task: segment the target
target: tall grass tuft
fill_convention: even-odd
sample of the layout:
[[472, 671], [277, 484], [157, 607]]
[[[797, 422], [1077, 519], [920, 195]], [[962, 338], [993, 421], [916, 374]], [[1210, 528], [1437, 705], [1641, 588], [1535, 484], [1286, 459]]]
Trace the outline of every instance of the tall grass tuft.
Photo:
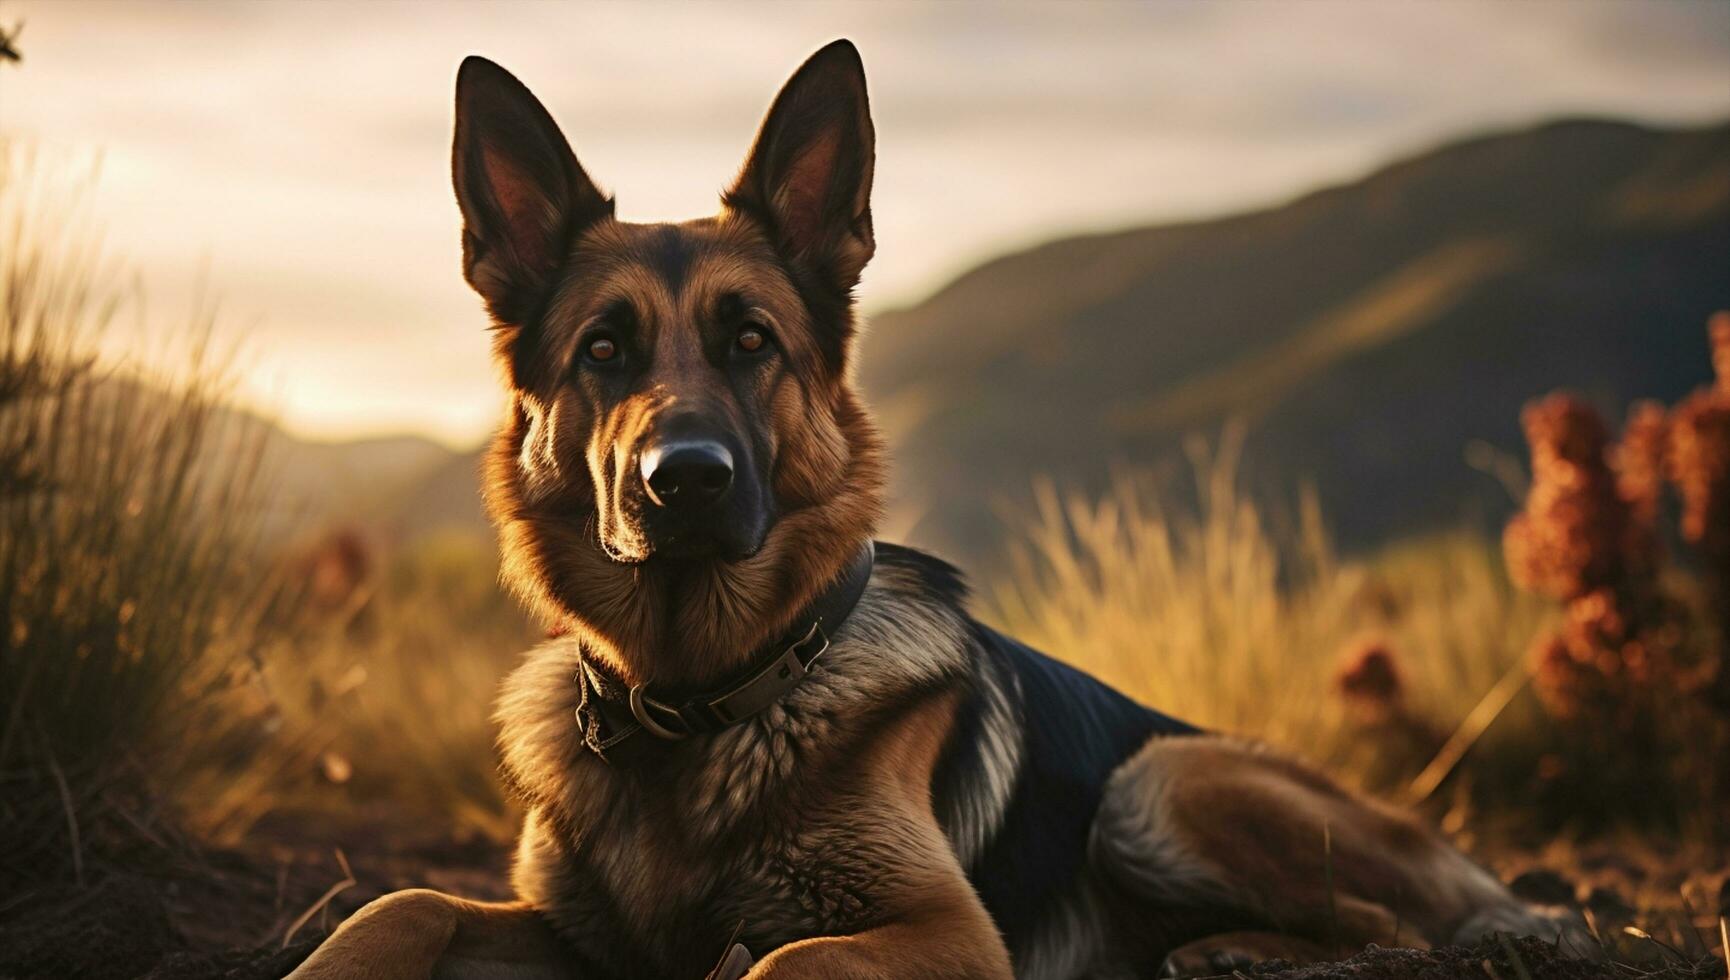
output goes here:
[[14, 146], [0, 148], [0, 490], [0, 806], [9, 870], [69, 871], [79, 880], [103, 844], [104, 829], [127, 824], [149, 835], [155, 800], [148, 792], [173, 776], [183, 741], [247, 659], [246, 625], [260, 490], [262, 434], [256, 425], [220, 408], [226, 377], [204, 354], [207, 318], [187, 325], [187, 366], [172, 375], [130, 373], [96, 355], [129, 299], [82, 209], [95, 173], [48, 167]]
[[1337, 650], [1349, 632], [1344, 620], [1350, 596], [1331, 572], [1333, 558], [1320, 536], [1310, 535], [1284, 551], [1265, 528], [1261, 514], [1237, 491], [1235, 445], [1229, 445], [1215, 458], [1197, 449], [1199, 514], [1170, 513], [1150, 476], [1120, 474], [1101, 500], [1061, 494], [1050, 481], [1038, 484], [1027, 538], [1011, 551], [1011, 573], [990, 595], [997, 617], [1010, 630], [1158, 706], [1202, 725], [1254, 731], [1292, 743], [1305, 733], [1337, 731], [1342, 719], [1328, 707], [1326, 669], [1313, 677], [1293, 668], [1292, 651]]

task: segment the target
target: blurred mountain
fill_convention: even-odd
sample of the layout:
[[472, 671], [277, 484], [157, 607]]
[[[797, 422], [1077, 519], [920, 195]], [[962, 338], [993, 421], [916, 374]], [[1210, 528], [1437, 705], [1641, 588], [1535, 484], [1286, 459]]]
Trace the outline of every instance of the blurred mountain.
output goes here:
[[221, 495], [232, 475], [257, 471], [264, 505], [261, 530], [266, 544], [288, 544], [339, 526], [350, 526], [386, 540], [405, 540], [448, 529], [485, 531], [487, 527], [478, 494], [478, 452], [457, 452], [433, 440], [412, 434], [341, 441], [314, 440], [290, 433], [268, 417], [225, 401], [221, 386], [196, 388], [202, 396], [187, 395], [182, 382], [141, 375], [124, 366], [95, 373], [86, 395], [101, 408], [96, 417], [140, 418], [155, 426], [168, 419], [200, 420], [199, 469], [212, 481], [201, 485], [205, 493]]
[[[430, 484], [453, 482], [443, 472], [465, 456], [422, 436], [402, 435], [333, 442], [311, 440], [288, 433], [271, 421], [239, 409], [225, 409], [213, 421], [210, 438], [202, 452], [217, 470], [236, 452], [260, 451], [268, 504], [263, 529], [266, 543], [295, 547], [338, 528], [350, 528], [377, 543], [406, 541], [453, 526], [464, 528], [485, 528], [477, 496], [473, 516], [419, 505]], [[468, 480], [468, 494], [476, 494], [474, 478]]]
[[412, 484], [404, 486], [388, 500], [377, 502], [378, 514], [397, 534], [410, 538], [437, 532], [471, 532], [492, 539], [492, 531], [480, 497], [480, 474], [483, 448], [464, 452], [446, 452], [435, 465], [428, 468]]
[[490, 544], [493, 535], [479, 493], [481, 450], [457, 451], [419, 436], [397, 436], [338, 442], [318, 442], [291, 435], [267, 422], [258, 423], [266, 429], [264, 466], [271, 479], [272, 505], [266, 527], [266, 539], [296, 548], [340, 530], [358, 534], [370, 544], [399, 548], [448, 534], [483, 538]]
[[1408, 531], [1473, 518], [1496, 525], [1513, 507], [1508, 489], [1483, 471], [1483, 460], [1523, 453], [1517, 415], [1525, 400], [1557, 387], [1576, 388], [1616, 419], [1635, 397], [1673, 398], [1710, 378], [1703, 322], [1712, 310], [1730, 305], [1730, 125], [1679, 131], [1584, 119], [1466, 140], [1393, 164], [1363, 179], [1265, 210], [1219, 219], [1066, 239], [987, 262], [912, 308], [875, 315], [863, 352], [862, 379], [886, 421], [896, 458], [896, 504], [923, 514], [913, 538], [967, 557], [990, 557], [1004, 533], [997, 502], [1014, 511], [1041, 473], [1071, 487], [1098, 488], [1116, 465], [1181, 467], [1186, 436], [1217, 437], [1230, 419], [1249, 426], [1244, 462], [1250, 487], [1290, 493], [1304, 480], [1316, 486], [1329, 524], [1346, 545], [1368, 545]]
[[297, 437], [271, 425], [268, 430], [265, 454], [277, 508], [277, 529], [290, 534], [344, 524], [362, 526], [392, 538], [415, 537], [451, 526], [484, 527], [473, 468], [468, 469], [466, 496], [473, 498], [473, 515], [452, 507], [438, 508], [421, 501], [443, 491], [430, 489], [457, 482], [446, 473], [469, 457], [421, 436], [392, 436], [337, 442], [318, 442]]

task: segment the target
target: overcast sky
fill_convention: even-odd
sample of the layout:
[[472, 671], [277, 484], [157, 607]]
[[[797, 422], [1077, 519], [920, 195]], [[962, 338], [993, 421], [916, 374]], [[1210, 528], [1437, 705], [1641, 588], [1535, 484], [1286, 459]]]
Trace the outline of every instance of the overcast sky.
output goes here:
[[24, 20], [22, 66], [0, 66], [0, 132], [52, 154], [102, 153], [97, 204], [112, 248], [138, 268], [156, 314], [182, 309], [201, 274], [220, 299], [225, 336], [243, 338], [247, 391], [301, 434], [336, 437], [413, 430], [461, 446], [485, 434], [499, 410], [478, 303], [458, 275], [458, 218], [448, 179], [451, 85], [461, 56], [482, 52], [517, 73], [553, 111], [591, 175], [616, 194], [625, 219], [674, 219], [711, 213], [776, 88], [806, 54], [837, 35], [851, 37], [864, 53], [879, 141], [875, 207], [878, 253], [861, 289], [867, 310], [910, 303], [983, 257], [1057, 235], [1207, 215], [1271, 203], [1457, 135], [1581, 112], [1687, 124], [1730, 117], [1730, 2], [1381, 3], [848, 3], [745, 5], [140, 2], [0, 0], [0, 26]]

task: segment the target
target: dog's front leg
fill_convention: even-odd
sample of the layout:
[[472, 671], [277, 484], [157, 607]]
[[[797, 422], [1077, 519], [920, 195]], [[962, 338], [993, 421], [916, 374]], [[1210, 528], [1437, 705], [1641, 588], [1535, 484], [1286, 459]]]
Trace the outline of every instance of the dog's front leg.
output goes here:
[[944, 881], [915, 914], [853, 935], [802, 940], [780, 948], [761, 960], [747, 975], [747, 980], [876, 980], [936, 978], [1011, 978], [1012, 968], [1007, 949], [979, 899], [957, 870], [953, 881]]
[[954, 719], [955, 695], [928, 698], [910, 710], [880, 738], [871, 755], [863, 759], [854, 798], [863, 805], [842, 807], [834, 828], [837, 839], [854, 841], [876, 854], [879, 872], [870, 899], [878, 924], [853, 934], [800, 940], [774, 950], [746, 974], [747, 980], [931, 980], [955, 978], [1006, 980], [1014, 975], [1007, 947], [980, 898], [969, 881], [931, 809], [931, 773]]
[[577, 976], [569, 953], [560, 947], [549, 926], [524, 903], [485, 903], [471, 901], [425, 889], [413, 889], [389, 894], [367, 905], [344, 923], [290, 976], [289, 980], [569, 980]]
[[778, 949], [746, 975], [747, 980], [813, 980], [830, 977], [839, 980], [878, 980], [935, 978], [1009, 978], [1013, 976], [1008, 953], [996, 933], [961, 936], [947, 923], [909, 923], [884, 926], [851, 936], [803, 940]]

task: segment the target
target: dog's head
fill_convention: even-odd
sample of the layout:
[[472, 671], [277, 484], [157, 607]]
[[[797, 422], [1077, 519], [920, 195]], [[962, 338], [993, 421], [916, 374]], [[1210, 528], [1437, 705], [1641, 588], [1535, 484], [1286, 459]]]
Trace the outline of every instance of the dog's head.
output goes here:
[[639, 574], [729, 566], [744, 577], [771, 552], [811, 544], [824, 526], [857, 539], [875, 519], [879, 479], [871, 463], [875, 438], [848, 380], [854, 326], [852, 291], [874, 247], [869, 201], [875, 147], [862, 66], [853, 45], [841, 40], [822, 49], [800, 68], [776, 98], [718, 216], [675, 224], [633, 224], [619, 221], [545, 109], [519, 81], [489, 60], [469, 58], [458, 75], [453, 170], [462, 215], [465, 275], [495, 318], [497, 353], [513, 395], [513, 415], [492, 458], [489, 494], [508, 552], [528, 552], [517, 585], [581, 618], [593, 611], [613, 582], [582, 551]]

